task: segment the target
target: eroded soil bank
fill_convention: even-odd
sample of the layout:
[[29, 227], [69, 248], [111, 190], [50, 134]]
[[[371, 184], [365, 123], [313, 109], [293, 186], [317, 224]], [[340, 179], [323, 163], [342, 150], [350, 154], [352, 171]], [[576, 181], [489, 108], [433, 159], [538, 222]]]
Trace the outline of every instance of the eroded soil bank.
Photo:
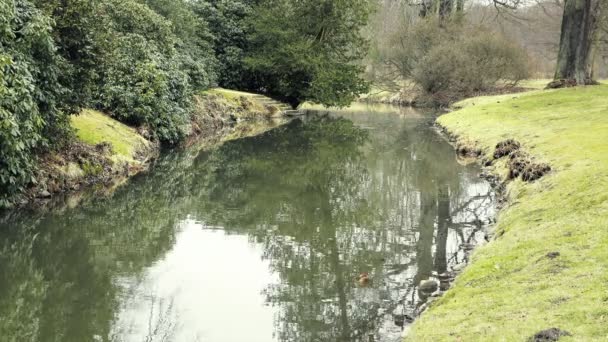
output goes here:
[[437, 123], [448, 131], [461, 152], [477, 156], [505, 190], [505, 202], [496, 225], [492, 241], [475, 252], [471, 263], [456, 280], [454, 286], [431, 306], [414, 325], [406, 340], [417, 341], [592, 341], [608, 339], [608, 296], [605, 285], [608, 279], [608, 155], [608, 86], [595, 86], [471, 99], [458, 104], [462, 109], [440, 117]]

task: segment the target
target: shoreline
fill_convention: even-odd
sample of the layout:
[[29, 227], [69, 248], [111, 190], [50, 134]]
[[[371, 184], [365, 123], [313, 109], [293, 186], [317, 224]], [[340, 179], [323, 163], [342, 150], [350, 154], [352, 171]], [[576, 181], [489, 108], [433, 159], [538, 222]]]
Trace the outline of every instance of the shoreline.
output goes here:
[[[166, 148], [153, 140], [145, 127], [130, 127], [101, 112], [85, 108], [81, 114], [72, 117], [72, 125], [76, 134], [64, 149], [41, 156], [35, 178], [35, 182], [22, 192], [13, 197], [11, 207], [0, 210], [0, 212], [27, 208], [34, 209], [45, 207], [56, 198], [93, 192], [93, 196], [106, 196], [138, 174], [149, 171], [155, 161]], [[274, 127], [287, 117], [283, 114], [285, 105], [259, 95], [216, 88], [196, 95], [188, 135], [182, 143], [167, 149], [195, 148], [200, 150], [205, 146], [263, 131], [268, 127]]]
[[468, 94], [448, 93], [439, 93], [434, 95], [426, 94], [421, 90], [412, 85], [406, 87], [397, 91], [376, 89], [369, 93], [360, 96], [357, 102], [373, 104], [383, 104], [416, 108], [432, 108], [450, 111], [453, 109], [459, 109], [453, 105], [477, 98], [499, 96], [507, 96], [515, 94], [522, 94], [537, 90], [541, 90], [551, 80], [539, 79], [537, 80], [525, 80], [520, 82], [515, 86], [501, 86], [486, 90]]
[[[608, 257], [601, 249], [605, 249], [608, 233], [599, 227], [608, 227], [607, 211], [599, 215], [608, 206], [600, 194], [607, 177], [608, 161], [601, 152], [607, 149], [601, 142], [608, 128], [605, 112], [608, 101], [601, 101], [601, 94], [608, 95], [608, 86], [597, 86], [593, 88], [576, 88], [474, 98], [457, 103], [463, 108], [442, 116], [436, 121], [459, 154], [477, 158], [486, 175], [494, 179], [502, 199], [491, 241], [474, 252], [470, 263], [456, 279], [452, 287], [415, 321], [405, 341], [528, 340], [553, 328], [573, 336], [561, 335], [563, 340], [591, 340], [605, 337], [608, 332], [608, 315], [601, 316], [607, 297], [597, 285], [606, 280], [608, 273], [600, 271], [608, 267]], [[584, 118], [600, 128], [590, 133], [573, 112], [579, 102], [594, 99], [582, 110], [588, 115]], [[598, 171], [604, 170], [595, 181], [600, 183], [599, 188], [580, 179], [589, 172], [587, 164], [593, 164]], [[577, 190], [591, 194], [577, 199], [582, 203], [572, 203], [569, 197]], [[585, 147], [597, 153], [580, 154], [577, 149]], [[548, 166], [550, 171], [540, 174], [535, 166]], [[592, 232], [597, 234], [593, 243], [585, 237]], [[578, 250], [581, 243], [590, 245], [587, 251]], [[595, 321], [584, 318], [593, 314], [598, 315]], [[590, 135], [583, 142], [580, 134]], [[561, 106], [552, 107], [557, 101]]]

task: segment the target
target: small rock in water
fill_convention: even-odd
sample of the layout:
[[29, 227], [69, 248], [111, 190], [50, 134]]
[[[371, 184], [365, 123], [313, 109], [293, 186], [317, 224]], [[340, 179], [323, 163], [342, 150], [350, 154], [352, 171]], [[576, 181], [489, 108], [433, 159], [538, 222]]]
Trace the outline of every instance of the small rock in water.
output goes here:
[[466, 266], [465, 262], [460, 264], [456, 265], [452, 267], [452, 270], [457, 273], [461, 272]]
[[532, 342], [550, 342], [557, 341], [563, 336], [572, 336], [570, 332], [555, 328], [549, 328], [551, 329], [544, 330], [537, 333], [527, 341]]
[[394, 324], [399, 327], [404, 328], [405, 324], [409, 324], [413, 323], [414, 319], [413, 317], [407, 314], [394, 314], [393, 316]]
[[393, 315], [393, 320], [395, 325], [399, 327], [403, 327], [405, 324], [405, 315]]
[[425, 280], [421, 282], [419, 286], [419, 290], [422, 292], [429, 293], [435, 292], [438, 288], [439, 287], [438, 283], [434, 280]]
[[437, 277], [441, 280], [450, 280], [454, 277], [453, 276], [452, 274], [448, 272], [446, 272], [439, 274]]

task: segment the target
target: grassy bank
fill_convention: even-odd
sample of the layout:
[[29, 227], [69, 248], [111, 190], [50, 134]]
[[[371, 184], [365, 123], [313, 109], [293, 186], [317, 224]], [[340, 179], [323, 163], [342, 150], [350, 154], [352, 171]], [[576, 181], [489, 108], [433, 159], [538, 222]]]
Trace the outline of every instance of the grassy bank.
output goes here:
[[[537, 160], [551, 165], [552, 172], [531, 184], [516, 179], [507, 184], [507, 204], [500, 214], [493, 241], [475, 252], [472, 262], [457, 279], [453, 287], [416, 322], [407, 340], [414, 341], [525, 341], [539, 331], [553, 327], [571, 332], [572, 337], [564, 337], [559, 341], [608, 341], [608, 85], [534, 92], [524, 94], [478, 98], [459, 103], [462, 109], [441, 117], [438, 122], [462, 142], [476, 145], [491, 159], [497, 142], [512, 138], [522, 143], [522, 148]], [[496, 161], [492, 167], [494, 172], [506, 178], [505, 161]]]
[[[402, 89], [397, 91], [382, 89], [372, 86], [371, 91], [358, 97], [360, 102], [400, 105], [419, 107], [445, 106], [447, 103], [452, 104], [453, 99], [463, 98], [464, 94], [438, 94], [434, 95], [426, 94], [416, 87], [414, 84], [405, 82]], [[513, 94], [518, 94], [523, 91], [542, 90], [552, 80], [548, 79], [527, 79], [519, 82], [516, 88], [512, 89], [508, 87], [498, 87], [497, 89], [486, 91], [485, 94], [489, 94], [506, 93], [496, 98], [498, 100], [504, 96], [506, 98]], [[494, 99], [494, 96], [480, 96], [473, 99], [488, 98]]]
[[71, 117], [71, 125], [74, 129], [78, 140], [89, 145], [94, 146], [105, 142], [111, 144], [112, 148], [112, 158], [117, 162], [124, 161], [130, 163], [137, 162], [138, 153], [150, 148], [151, 143], [141, 136], [135, 129], [123, 124], [100, 112], [92, 110], [84, 110], [80, 115]]
[[240, 119], [255, 119], [273, 117], [279, 117], [283, 116], [284, 111], [290, 109], [288, 105], [277, 101], [265, 96], [246, 92], [220, 88], [214, 88], [202, 93], [205, 95], [217, 96], [227, 101], [236, 107], [244, 109], [243, 111], [236, 111], [234, 114]]

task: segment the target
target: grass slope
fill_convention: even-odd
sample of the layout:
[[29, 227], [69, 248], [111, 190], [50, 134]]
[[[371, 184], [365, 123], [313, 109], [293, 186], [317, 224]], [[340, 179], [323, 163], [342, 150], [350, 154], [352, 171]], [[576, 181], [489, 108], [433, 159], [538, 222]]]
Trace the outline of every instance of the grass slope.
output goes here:
[[[540, 330], [556, 327], [571, 332], [572, 337], [564, 337], [559, 341], [608, 341], [608, 85], [592, 87], [533, 92], [516, 96], [469, 100], [463, 104], [465, 108], [441, 117], [439, 123], [464, 140], [475, 143], [490, 156], [497, 142], [509, 138], [520, 141], [524, 149], [540, 161], [548, 162], [555, 170], [535, 183], [525, 184], [519, 180], [508, 184], [508, 204], [499, 217], [495, 240], [475, 252], [472, 262], [457, 279], [454, 286], [424, 314], [414, 327], [407, 340], [416, 341], [524, 341]], [[496, 172], [504, 174], [503, 163], [496, 163]], [[561, 255], [553, 259], [545, 256], [552, 251]]]
[[284, 110], [290, 109], [289, 106], [276, 100], [270, 98], [266, 96], [257, 94], [240, 91], [221, 88], [213, 88], [203, 92], [202, 95], [214, 95], [222, 98], [230, 104], [241, 109], [233, 112], [233, 115], [247, 119], [269, 117], [279, 117]]
[[112, 144], [114, 154], [113, 157], [117, 159], [129, 162], [133, 162], [136, 158], [137, 152], [142, 150], [148, 146], [149, 142], [147, 141], [132, 128], [125, 125], [100, 112], [92, 110], [84, 110], [81, 114], [71, 117], [71, 126], [75, 128], [78, 139], [90, 145], [96, 145], [103, 142], [108, 142]]
[[231, 99], [235, 100], [241, 97], [243, 97], [252, 98], [256, 96], [256, 94], [240, 91], [228, 89], [220, 88], [213, 88], [206, 91], [209, 93], [221, 95], [229, 99]]

